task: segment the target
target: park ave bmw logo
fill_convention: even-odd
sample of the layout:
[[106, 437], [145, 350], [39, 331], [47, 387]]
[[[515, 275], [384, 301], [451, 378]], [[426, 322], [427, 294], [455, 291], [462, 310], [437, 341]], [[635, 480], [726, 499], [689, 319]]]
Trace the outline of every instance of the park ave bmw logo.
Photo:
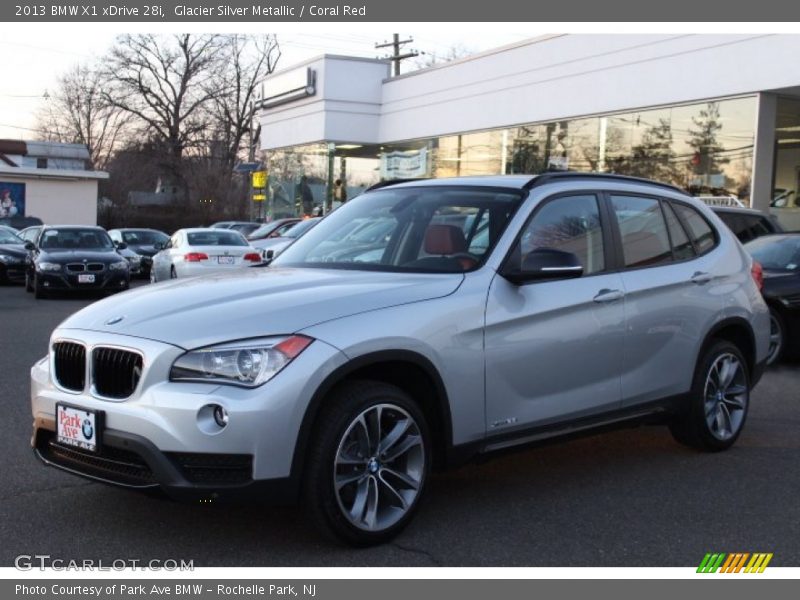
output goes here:
[[93, 428], [91, 423], [89, 419], [85, 419], [82, 424], [82, 433], [85, 439], [90, 440], [93, 435]]

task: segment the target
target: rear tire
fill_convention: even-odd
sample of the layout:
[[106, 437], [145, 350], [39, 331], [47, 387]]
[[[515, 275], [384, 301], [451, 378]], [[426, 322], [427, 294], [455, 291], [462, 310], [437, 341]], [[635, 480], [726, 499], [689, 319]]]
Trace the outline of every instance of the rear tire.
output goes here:
[[670, 425], [670, 431], [678, 442], [698, 450], [712, 452], [726, 450], [736, 442], [744, 426], [749, 407], [750, 379], [746, 361], [737, 346], [727, 340], [715, 340], [700, 356], [695, 372], [686, 412], [678, 416]]
[[410, 396], [395, 386], [373, 381], [354, 381], [340, 387], [327, 398], [318, 416], [314, 433], [310, 441], [304, 479], [304, 500], [316, 524], [334, 538], [354, 546], [370, 546], [388, 541], [400, 532], [412, 519], [424, 491], [432, 460], [430, 438], [424, 414]]
[[784, 352], [786, 337], [786, 329], [784, 320], [775, 308], [770, 307], [770, 342], [766, 365], [771, 365], [779, 361]]

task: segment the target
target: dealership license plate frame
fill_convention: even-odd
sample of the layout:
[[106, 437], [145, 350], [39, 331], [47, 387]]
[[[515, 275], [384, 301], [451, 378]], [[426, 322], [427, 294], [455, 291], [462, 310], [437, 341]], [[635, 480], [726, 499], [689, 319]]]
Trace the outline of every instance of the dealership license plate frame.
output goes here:
[[217, 256], [218, 264], [223, 265], [234, 265], [235, 263], [235, 257], [231, 256]]
[[82, 273], [77, 275], [77, 279], [78, 283], [85, 284], [94, 284], [96, 280], [95, 274], [91, 273]]
[[[56, 402], [55, 407], [55, 426], [56, 442], [60, 445], [87, 452], [95, 455], [100, 453], [104, 428], [105, 415], [104, 411], [92, 409], [63, 402]], [[82, 413], [93, 416], [94, 428], [94, 448], [85, 442], [77, 442], [61, 435], [60, 416], [62, 408], [70, 411]]]

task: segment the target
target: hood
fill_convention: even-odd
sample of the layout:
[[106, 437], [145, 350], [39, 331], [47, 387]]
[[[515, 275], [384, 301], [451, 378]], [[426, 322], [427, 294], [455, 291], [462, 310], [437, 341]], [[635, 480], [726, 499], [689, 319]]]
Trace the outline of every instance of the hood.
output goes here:
[[136, 253], [141, 255], [148, 256], [153, 256], [158, 252], [152, 244], [128, 244], [127, 247]]
[[[463, 274], [414, 274], [332, 269], [253, 268], [216, 275], [209, 275], [151, 285], [117, 295], [91, 305], [69, 317], [59, 327], [109, 332], [151, 339], [190, 349], [237, 339], [294, 333], [318, 323], [378, 309], [446, 296], [454, 292], [463, 280]], [[106, 322], [123, 318], [111, 326]]]
[[102, 263], [114, 262], [122, 260], [122, 256], [114, 249], [103, 250], [97, 249], [44, 249], [36, 259], [40, 261], [49, 261], [61, 263], [78, 262], [82, 262], [85, 260], [88, 262], [104, 262]]
[[17, 244], [0, 244], [0, 254], [4, 254], [11, 255], [16, 257], [23, 258], [28, 254], [23, 245]]

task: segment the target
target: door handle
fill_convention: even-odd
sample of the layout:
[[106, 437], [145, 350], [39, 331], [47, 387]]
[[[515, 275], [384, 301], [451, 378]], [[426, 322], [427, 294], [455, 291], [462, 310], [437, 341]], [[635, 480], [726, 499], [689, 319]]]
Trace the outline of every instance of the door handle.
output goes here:
[[623, 298], [625, 294], [622, 290], [601, 289], [593, 299], [595, 303], [599, 303], [612, 302]]
[[713, 277], [710, 273], [706, 272], [698, 272], [700, 271], [694, 273], [690, 279], [692, 283], [699, 284], [703, 284], [711, 281]]

